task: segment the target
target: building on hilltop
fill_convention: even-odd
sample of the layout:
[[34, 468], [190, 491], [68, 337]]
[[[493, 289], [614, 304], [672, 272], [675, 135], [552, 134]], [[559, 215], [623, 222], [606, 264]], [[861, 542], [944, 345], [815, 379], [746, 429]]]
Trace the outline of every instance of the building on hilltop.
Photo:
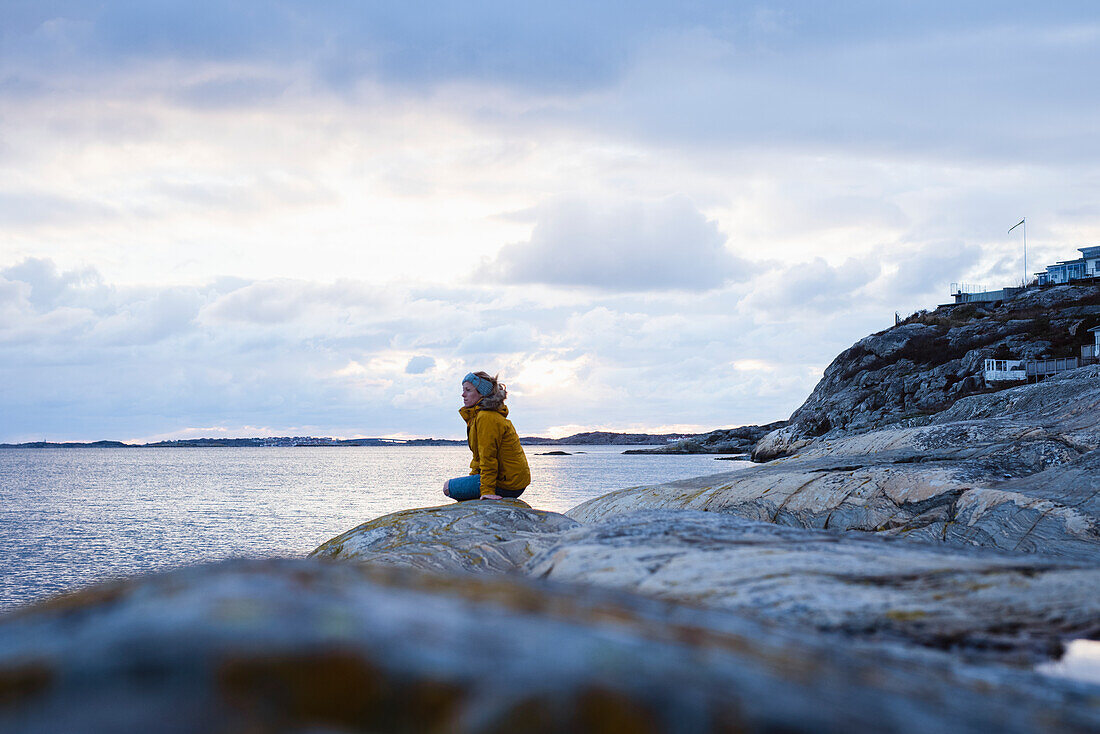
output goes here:
[[1038, 381], [1048, 376], [1100, 362], [1100, 325], [1087, 330], [1093, 335], [1094, 343], [1082, 345], [1080, 349], [1080, 356], [1020, 360], [989, 358], [984, 360], [982, 376], [987, 387], [1002, 386], [1006, 383], [1029, 381]]
[[978, 286], [962, 283], [951, 283], [951, 294], [955, 300], [955, 304], [986, 302], [995, 302], [1005, 300], [1024, 289], [1017, 287], [1007, 287], [995, 290], [986, 290], [984, 286]]
[[1028, 376], [1027, 367], [1027, 362], [1023, 360], [997, 359], [984, 359], [983, 377], [987, 386], [997, 383], [1023, 381], [1027, 380]]
[[1094, 344], [1090, 345], [1086, 344], [1081, 347], [1081, 358], [1086, 359], [1091, 358], [1096, 359], [1100, 359], [1100, 325], [1087, 330], [1094, 335]]
[[[1047, 266], [1045, 272], [1035, 273], [1037, 286], [1047, 286], [1100, 277], [1100, 246], [1090, 246], [1077, 249], [1083, 255], [1074, 260], [1060, 262]], [[988, 303], [1006, 300], [1024, 289], [1021, 287], [1006, 287], [1001, 289], [991, 290], [984, 287], [961, 283], [951, 283], [951, 292], [955, 305], [967, 303]]]
[[1100, 277], [1100, 246], [1090, 246], [1077, 249], [1083, 254], [1080, 258], [1069, 261], [1061, 261], [1047, 267], [1045, 272], [1036, 273], [1037, 281], [1039, 286], [1067, 283], [1073, 281], [1087, 278]]

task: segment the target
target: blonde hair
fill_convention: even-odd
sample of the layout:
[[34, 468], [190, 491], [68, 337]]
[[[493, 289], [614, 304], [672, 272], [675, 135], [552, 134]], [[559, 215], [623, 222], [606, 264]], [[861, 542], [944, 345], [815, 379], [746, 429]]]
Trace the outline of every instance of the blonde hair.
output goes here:
[[492, 392], [488, 395], [481, 398], [480, 403], [482, 407], [490, 410], [494, 410], [501, 407], [507, 397], [507, 390], [504, 383], [498, 382], [499, 375], [492, 376], [483, 371], [473, 373], [474, 375], [490, 382], [493, 388]]

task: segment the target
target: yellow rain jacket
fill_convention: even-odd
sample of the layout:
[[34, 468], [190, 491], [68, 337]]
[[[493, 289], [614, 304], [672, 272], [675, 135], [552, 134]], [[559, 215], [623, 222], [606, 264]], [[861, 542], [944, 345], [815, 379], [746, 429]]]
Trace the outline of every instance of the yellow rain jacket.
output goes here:
[[479, 403], [470, 408], [464, 407], [459, 411], [467, 424], [468, 443], [473, 455], [470, 465], [472, 474], [480, 474], [480, 495], [498, 494], [497, 488], [516, 491], [526, 489], [531, 479], [529, 466], [514, 426], [507, 418], [508, 408], [503, 405], [496, 410], [484, 409]]

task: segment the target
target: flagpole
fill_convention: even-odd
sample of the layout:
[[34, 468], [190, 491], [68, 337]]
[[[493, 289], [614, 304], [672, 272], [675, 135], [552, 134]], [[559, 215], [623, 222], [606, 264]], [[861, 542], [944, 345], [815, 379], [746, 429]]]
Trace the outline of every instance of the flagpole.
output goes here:
[[1026, 216], [1021, 221], [1008, 230], [1009, 235], [1016, 227], [1023, 225], [1023, 280], [1022, 284], [1025, 288], [1028, 282], [1027, 273], [1026, 244]]

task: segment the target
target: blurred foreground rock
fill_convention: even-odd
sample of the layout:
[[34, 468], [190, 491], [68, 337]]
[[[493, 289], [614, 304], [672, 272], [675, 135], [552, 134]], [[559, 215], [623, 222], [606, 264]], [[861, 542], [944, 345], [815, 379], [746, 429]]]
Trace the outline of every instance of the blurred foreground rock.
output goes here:
[[434, 574], [379, 565], [285, 560], [231, 562], [107, 584], [0, 617], [0, 730], [11, 733], [361, 731], [471, 732], [630, 731], [981, 732], [1096, 731], [1100, 726], [1099, 688], [1006, 668], [970, 666], [941, 653], [885, 645], [838, 647], [830, 642], [749, 621], [728, 613], [665, 603], [623, 592], [571, 586], [510, 575]]

